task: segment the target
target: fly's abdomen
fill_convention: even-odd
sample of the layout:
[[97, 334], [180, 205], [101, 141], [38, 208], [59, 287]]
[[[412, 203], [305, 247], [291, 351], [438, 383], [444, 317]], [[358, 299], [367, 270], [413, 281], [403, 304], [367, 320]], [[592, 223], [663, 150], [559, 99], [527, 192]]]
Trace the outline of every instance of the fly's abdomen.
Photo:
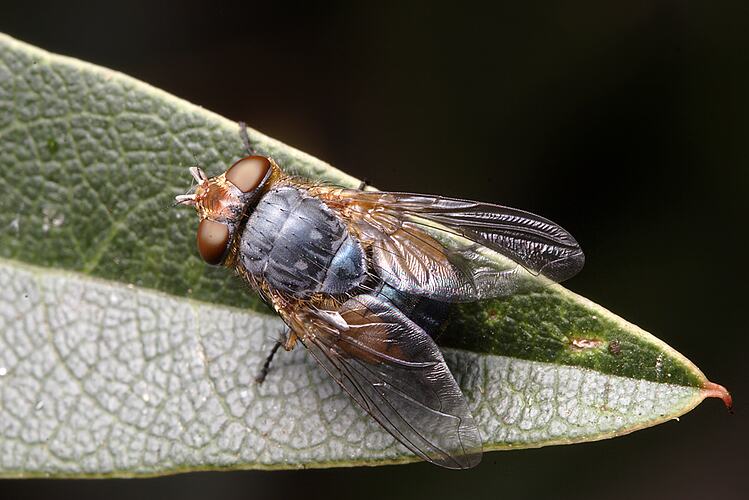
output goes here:
[[302, 297], [315, 293], [338, 294], [347, 292], [359, 286], [366, 277], [366, 267], [365, 256], [360, 244], [353, 238], [340, 218], [319, 199], [311, 197], [295, 187], [283, 186], [271, 190], [262, 198], [248, 220], [240, 240], [239, 257], [241, 263], [249, 273], [260, 279], [264, 279], [274, 288]]
[[450, 314], [450, 304], [446, 302], [438, 301], [425, 297], [414, 295], [400, 291], [384, 282], [371, 293], [380, 298], [388, 301], [410, 319], [424, 330], [433, 339], [437, 337]]

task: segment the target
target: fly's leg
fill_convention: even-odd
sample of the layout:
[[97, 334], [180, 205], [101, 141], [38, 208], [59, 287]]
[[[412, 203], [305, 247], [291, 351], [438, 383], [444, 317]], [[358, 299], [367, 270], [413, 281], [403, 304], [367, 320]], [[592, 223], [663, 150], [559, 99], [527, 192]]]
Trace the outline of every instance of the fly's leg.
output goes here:
[[278, 350], [283, 344], [282, 340], [277, 340], [271, 350], [269, 354], [263, 364], [259, 374], [255, 379], [257, 384], [262, 384], [265, 380], [268, 374], [270, 369], [270, 365], [275, 355]]
[[257, 151], [251, 146], [249, 138], [247, 131], [247, 126], [245, 122], [240, 121], [238, 124], [240, 129], [239, 134], [245, 149], [249, 155], [256, 155]]
[[262, 384], [266, 378], [270, 370], [270, 366], [275, 355], [280, 347], [283, 346], [286, 351], [290, 351], [294, 348], [297, 338], [295, 334], [289, 330], [286, 330], [281, 336], [281, 338], [276, 341], [261, 368], [260, 372], [256, 378], [256, 383]]

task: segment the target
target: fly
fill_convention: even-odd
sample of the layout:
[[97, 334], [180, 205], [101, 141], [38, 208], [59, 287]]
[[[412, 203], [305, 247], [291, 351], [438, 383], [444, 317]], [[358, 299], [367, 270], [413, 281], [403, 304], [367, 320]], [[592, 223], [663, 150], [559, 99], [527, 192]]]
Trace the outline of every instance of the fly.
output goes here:
[[[193, 194], [176, 196], [177, 203], [195, 206], [200, 221], [197, 232], [198, 252], [207, 263], [233, 268], [279, 315], [290, 330], [282, 346], [291, 351], [299, 341], [346, 392], [387, 431], [420, 458], [447, 468], [464, 469], [479, 464], [482, 453], [482, 439], [466, 400], [431, 336], [428, 324], [409, 312], [421, 298], [442, 303], [468, 302], [512, 294], [528, 284], [528, 273], [559, 283], [580, 271], [585, 258], [577, 242], [566, 230], [546, 219], [520, 210], [487, 203], [411, 193], [365, 191], [318, 184], [287, 175], [272, 158], [253, 154], [234, 163], [225, 173], [209, 178], [199, 167], [189, 169], [198, 184]], [[267, 373], [270, 358], [262, 369]]]

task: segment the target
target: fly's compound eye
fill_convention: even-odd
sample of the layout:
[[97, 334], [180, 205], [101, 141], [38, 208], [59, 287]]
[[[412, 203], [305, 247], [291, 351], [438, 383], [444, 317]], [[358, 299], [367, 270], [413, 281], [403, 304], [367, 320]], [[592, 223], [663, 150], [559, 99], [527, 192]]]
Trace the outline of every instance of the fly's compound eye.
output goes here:
[[240, 160], [230, 167], [225, 174], [226, 179], [233, 184], [244, 193], [250, 192], [257, 188], [265, 177], [268, 171], [271, 167], [270, 161], [265, 157], [261, 156], [250, 156]]
[[227, 249], [230, 233], [227, 225], [207, 219], [203, 219], [199, 225], [197, 233], [197, 244], [200, 255], [208, 264], [215, 265], [220, 264]]

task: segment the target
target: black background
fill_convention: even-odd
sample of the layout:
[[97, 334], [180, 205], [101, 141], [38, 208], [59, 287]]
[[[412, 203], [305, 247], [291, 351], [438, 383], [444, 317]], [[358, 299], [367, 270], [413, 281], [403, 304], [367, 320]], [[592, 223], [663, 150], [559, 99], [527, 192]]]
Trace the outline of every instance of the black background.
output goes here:
[[384, 189], [435, 193], [497, 202], [530, 210], [555, 220], [571, 231], [587, 253], [586, 269], [566, 285], [660, 337], [695, 362], [713, 380], [733, 390], [737, 413], [729, 415], [718, 400], [709, 400], [680, 420], [617, 439], [580, 445], [487, 454], [478, 469], [452, 473], [426, 464], [312, 471], [196, 473], [156, 479], [84, 481], [0, 481], [0, 498], [208, 498], [317, 497], [398, 498], [533, 498], [537, 497], [612, 498], [739, 498], [747, 496], [748, 457], [745, 286], [749, 88], [749, 7], [706, 2], [662, 1], [507, 3], [487, 9], [463, 2], [381, 5], [346, 2], [313, 5], [284, 2], [203, 3], [187, 1], [156, 5], [146, 3], [4, 2], [0, 8], [0, 30], [45, 49], [117, 69], [302, 149]]

